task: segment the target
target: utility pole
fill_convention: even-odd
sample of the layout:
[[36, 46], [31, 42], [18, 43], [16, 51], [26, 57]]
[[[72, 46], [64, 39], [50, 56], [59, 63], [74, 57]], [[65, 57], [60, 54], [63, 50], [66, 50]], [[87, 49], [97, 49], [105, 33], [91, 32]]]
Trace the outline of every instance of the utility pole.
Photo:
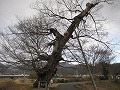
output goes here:
[[81, 52], [83, 56], [83, 58], [87, 67], [91, 80], [94, 87], [94, 90], [97, 90], [97, 88], [92, 74], [88, 63], [84, 52], [80, 41], [79, 38], [79, 37], [76, 31], [75, 32], [76, 36], [78, 41], [78, 43], [80, 47]]

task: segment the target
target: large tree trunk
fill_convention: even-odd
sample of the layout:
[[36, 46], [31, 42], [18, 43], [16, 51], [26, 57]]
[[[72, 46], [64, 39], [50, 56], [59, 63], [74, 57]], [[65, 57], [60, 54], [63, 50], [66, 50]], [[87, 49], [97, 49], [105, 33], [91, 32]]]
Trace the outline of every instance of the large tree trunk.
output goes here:
[[38, 88], [38, 82], [41, 82], [43, 84], [40, 84], [40, 87], [44, 87], [44, 89], [47, 82], [47, 86], [48, 85], [52, 77], [54, 77], [55, 74], [57, 70], [56, 68], [54, 69], [53, 70], [53, 71], [46, 72], [48, 73], [50, 74], [46, 74], [46, 73], [45, 71], [42, 75], [38, 75], [38, 77], [34, 83], [33, 86], [34, 88]]
[[[36, 72], [38, 76], [37, 80], [34, 82], [33, 87], [36, 88], [38, 87], [38, 83], [39, 81], [43, 82], [47, 82], [47, 86], [48, 85], [50, 81], [54, 76], [56, 74], [57, 68], [58, 65], [60, 60], [61, 60], [61, 55], [60, 51], [58, 50], [56, 51], [59, 51], [59, 53], [56, 52], [51, 55], [50, 59], [49, 59], [47, 64], [42, 70], [42, 71], [37, 70], [37, 72]], [[43, 83], [41, 87], [45, 87], [45, 83]]]
[[42, 73], [38, 71], [36, 73], [38, 74], [38, 78], [34, 84], [33, 83], [33, 87], [37, 87], [38, 85], [38, 81], [47, 81], [49, 83], [52, 78], [55, 74], [57, 69], [56, 69], [58, 64], [59, 64], [60, 59], [61, 61], [61, 54], [63, 49], [65, 45], [72, 35], [72, 34], [75, 30], [77, 26], [78, 27], [81, 20], [83, 20], [83, 17], [87, 16], [91, 8], [92, 8], [96, 5], [98, 4], [92, 5], [94, 4], [87, 3], [86, 5], [86, 9], [82, 11], [79, 15], [75, 16], [73, 22], [71, 24], [68, 28], [66, 32], [69, 33], [65, 36], [62, 36], [59, 32], [52, 29], [51, 28], [51, 32], [56, 36], [57, 41], [55, 43], [53, 51], [51, 56], [48, 61], [47, 65], [41, 70], [43, 70]]

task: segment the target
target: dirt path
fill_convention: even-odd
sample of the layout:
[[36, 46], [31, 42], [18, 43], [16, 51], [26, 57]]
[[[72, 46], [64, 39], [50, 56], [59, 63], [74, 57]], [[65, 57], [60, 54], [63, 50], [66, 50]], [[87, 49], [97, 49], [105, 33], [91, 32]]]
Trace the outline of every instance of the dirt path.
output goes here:
[[57, 90], [80, 90], [74, 86], [76, 85], [74, 84], [60, 84], [59, 86], [58, 84]]
[[75, 82], [69, 83], [59, 84], [57, 88], [57, 90], [81, 90], [75, 86], [77, 85], [75, 84], [79, 84], [90, 83], [89, 81], [87, 82]]

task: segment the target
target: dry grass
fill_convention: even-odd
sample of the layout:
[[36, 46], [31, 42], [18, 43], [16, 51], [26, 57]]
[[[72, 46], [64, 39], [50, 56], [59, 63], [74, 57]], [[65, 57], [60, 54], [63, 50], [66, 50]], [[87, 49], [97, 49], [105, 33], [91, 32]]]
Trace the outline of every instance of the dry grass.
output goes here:
[[[32, 83], [33, 80], [27, 80], [26, 83], [22, 83], [23, 80], [21, 79], [14, 80], [8, 79], [0, 79], [0, 90], [39, 90], [37, 89], [33, 89], [32, 86], [29, 86], [33, 84]], [[100, 90], [120, 90], [120, 80], [119, 82], [107, 81], [100, 81], [96, 83], [97, 85], [97, 89]], [[92, 84], [90, 83], [86, 83], [88, 84], [80, 84], [74, 85], [78, 88], [80, 89], [78, 90], [94, 90]], [[49, 90], [56, 90], [56, 89], [59, 84], [55, 84], [55, 82], [53, 85], [49, 87]], [[39, 89], [42, 90], [46, 90], [44, 89]]]
[[16, 82], [18, 84], [33, 84], [35, 80], [36, 79], [26, 79], [24, 80], [23, 78], [19, 78], [13, 81]]
[[[96, 83], [97, 87], [97, 90], [120, 90], [120, 82], [114, 83], [116, 82], [110, 81], [100, 81], [102, 82], [98, 82]], [[79, 84], [75, 86], [81, 90], [94, 90], [94, 89], [91, 83], [87, 84]]]
[[20, 85], [22, 84], [16, 84], [13, 80], [7, 79], [2, 80], [4, 79], [1, 80], [0, 78], [0, 90], [31, 90], [31, 88], [27, 85], [22, 85], [24, 84]]
[[[37, 89], [33, 89], [32, 86], [32, 85], [35, 80], [33, 79], [26, 79], [24, 83], [24, 79], [23, 78], [19, 78], [14, 80], [6, 78], [0, 78], [0, 90], [39, 90]], [[56, 87], [59, 85], [57, 84], [52, 84], [49, 88], [49, 90], [56, 90]], [[41, 88], [40, 90], [45, 90], [45, 88]]]

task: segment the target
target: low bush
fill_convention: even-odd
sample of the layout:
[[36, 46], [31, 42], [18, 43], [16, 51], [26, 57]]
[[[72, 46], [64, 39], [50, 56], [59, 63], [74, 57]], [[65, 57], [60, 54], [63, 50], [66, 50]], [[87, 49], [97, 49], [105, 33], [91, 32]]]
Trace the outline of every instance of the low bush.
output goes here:
[[81, 81], [81, 78], [69, 78], [68, 82], [77, 82]]
[[91, 80], [89, 76], [82, 76], [81, 80], [84, 81], [90, 81]]
[[110, 78], [103, 76], [99, 76], [99, 79], [102, 80], [108, 80]]
[[65, 79], [58, 79], [57, 82], [60, 83], [66, 83], [69, 82]]
[[36, 73], [32, 71], [29, 75], [29, 78], [32, 79], [36, 79], [37, 78], [37, 74]]

